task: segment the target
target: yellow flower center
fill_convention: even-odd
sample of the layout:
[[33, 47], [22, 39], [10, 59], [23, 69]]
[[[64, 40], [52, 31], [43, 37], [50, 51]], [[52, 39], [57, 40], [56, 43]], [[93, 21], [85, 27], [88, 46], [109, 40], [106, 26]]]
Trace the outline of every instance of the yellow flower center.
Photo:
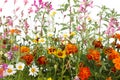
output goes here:
[[8, 69], [7, 72], [10, 73], [14, 70], [11, 69]]
[[31, 71], [33, 74], [35, 72], [35, 68], [32, 68]]
[[18, 65], [18, 69], [21, 70], [22, 68], [21, 64], [19, 67]]

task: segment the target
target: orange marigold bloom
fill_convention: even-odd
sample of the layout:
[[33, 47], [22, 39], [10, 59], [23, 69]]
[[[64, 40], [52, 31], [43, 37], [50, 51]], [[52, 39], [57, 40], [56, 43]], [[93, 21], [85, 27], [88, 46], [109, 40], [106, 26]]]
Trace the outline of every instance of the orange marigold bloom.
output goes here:
[[78, 51], [78, 49], [76, 45], [68, 43], [65, 47], [66, 53], [67, 54], [71, 54], [79, 52]]
[[120, 57], [113, 59], [112, 63], [113, 62], [114, 63], [114, 67], [118, 70], [120, 70]]
[[43, 65], [47, 63], [47, 58], [44, 56], [42, 56], [38, 58], [37, 62], [42, 65]]
[[120, 34], [116, 33], [117, 34], [113, 35], [113, 38], [115, 38], [119, 40], [120, 40]]
[[115, 59], [115, 58], [119, 57], [119, 53], [112, 48], [108, 47], [110, 48], [106, 48], [104, 51], [106, 55], [107, 55], [109, 60]]
[[21, 46], [20, 48], [20, 52], [23, 53], [29, 53], [30, 52], [30, 48], [26, 46]]
[[91, 75], [90, 69], [87, 67], [80, 67], [79, 70], [78, 76], [80, 79], [81, 80], [88, 80], [88, 79]]
[[104, 53], [108, 55], [108, 54], [112, 53], [113, 48], [109, 47], [104, 49]]
[[103, 46], [101, 42], [102, 41], [94, 40], [92, 44], [93, 44], [95, 48], [103, 48]]
[[31, 64], [34, 58], [35, 57], [31, 54], [27, 54], [23, 56], [22, 55], [21, 59], [25, 60], [26, 64], [29, 65]]
[[86, 55], [89, 60], [94, 60], [98, 62], [100, 61], [100, 55], [99, 51], [98, 51], [94, 49], [89, 49], [88, 52], [88, 54]]

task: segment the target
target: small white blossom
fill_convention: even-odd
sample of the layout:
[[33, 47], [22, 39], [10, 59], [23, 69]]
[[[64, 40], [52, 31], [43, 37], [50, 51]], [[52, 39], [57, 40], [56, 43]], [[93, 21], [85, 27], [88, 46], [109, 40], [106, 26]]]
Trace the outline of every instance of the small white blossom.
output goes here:
[[29, 70], [30, 73], [28, 74], [35, 77], [38, 75], [39, 69], [36, 65], [32, 65], [32, 66]]

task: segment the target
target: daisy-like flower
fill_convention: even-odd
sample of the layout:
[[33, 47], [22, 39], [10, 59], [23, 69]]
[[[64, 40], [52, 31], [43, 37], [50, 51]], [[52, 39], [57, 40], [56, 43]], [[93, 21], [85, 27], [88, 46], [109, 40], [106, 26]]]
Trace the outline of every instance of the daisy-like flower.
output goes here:
[[16, 69], [19, 70], [23, 70], [25, 66], [25, 64], [21, 62], [20, 62], [16, 64]]
[[6, 72], [7, 75], [12, 75], [16, 73], [16, 70], [13, 65], [8, 65]]
[[39, 69], [36, 65], [32, 65], [32, 66], [29, 70], [30, 73], [28, 74], [35, 77], [38, 75]]

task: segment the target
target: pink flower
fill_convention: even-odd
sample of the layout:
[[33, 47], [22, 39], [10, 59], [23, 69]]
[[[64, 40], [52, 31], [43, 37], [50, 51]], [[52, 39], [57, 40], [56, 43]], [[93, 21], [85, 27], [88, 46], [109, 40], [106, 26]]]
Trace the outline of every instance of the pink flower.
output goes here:
[[25, 6], [28, 2], [28, 0], [24, 0], [24, 4]]
[[42, 0], [39, 0], [39, 5], [41, 5], [43, 3]]
[[109, 28], [105, 31], [105, 35], [106, 34], [110, 36], [114, 34], [115, 32], [115, 28], [113, 27], [107, 27]]
[[2, 8], [0, 8], [0, 12], [2, 12]]
[[13, 26], [13, 21], [11, 17], [9, 16], [7, 17], [5, 18], [7, 18], [7, 22], [8, 26]]
[[77, 26], [76, 30], [79, 31], [83, 28], [81, 26]]
[[33, 12], [33, 10], [31, 6], [29, 9], [28, 7], [28, 12], [29, 14]]
[[7, 3], [8, 1], [9, 0], [5, 0], [4, 3]]
[[14, 6], [16, 4], [16, 0], [14, 0]]
[[27, 30], [29, 28], [29, 24], [28, 24], [27, 20], [25, 20], [24, 25], [24, 26]]

